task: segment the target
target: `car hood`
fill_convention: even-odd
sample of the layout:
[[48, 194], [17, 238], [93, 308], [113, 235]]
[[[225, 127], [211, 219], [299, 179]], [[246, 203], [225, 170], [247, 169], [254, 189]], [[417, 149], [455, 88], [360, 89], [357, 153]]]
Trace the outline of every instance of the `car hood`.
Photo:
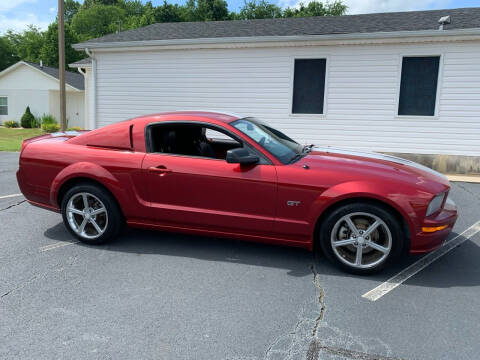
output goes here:
[[309, 154], [304, 158], [308, 165], [312, 167], [321, 166], [326, 160], [343, 167], [347, 167], [352, 171], [356, 173], [365, 173], [374, 174], [380, 177], [394, 178], [399, 181], [406, 181], [413, 182], [418, 185], [423, 184], [427, 186], [433, 182], [449, 187], [449, 181], [443, 174], [415, 162], [397, 157], [378, 153], [328, 147], [319, 147], [315, 146]]

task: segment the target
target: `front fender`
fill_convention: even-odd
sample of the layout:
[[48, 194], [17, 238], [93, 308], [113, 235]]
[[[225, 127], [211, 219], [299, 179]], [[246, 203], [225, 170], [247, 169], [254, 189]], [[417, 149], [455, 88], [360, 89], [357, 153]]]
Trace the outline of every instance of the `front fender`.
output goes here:
[[126, 195], [118, 179], [106, 169], [100, 165], [89, 162], [79, 162], [70, 165], [60, 171], [54, 179], [51, 186], [50, 193], [50, 204], [60, 207], [62, 205], [57, 202], [59, 191], [62, 186], [68, 181], [75, 178], [87, 178], [98, 182], [105, 186], [115, 197], [119, 202], [122, 209], [123, 209], [122, 202]]
[[417, 215], [409, 199], [419, 196], [418, 192], [412, 189], [411, 194], [403, 188], [400, 194], [393, 184], [392, 185], [383, 183], [379, 186], [379, 182], [367, 181], [350, 181], [335, 185], [318, 196], [311, 209], [312, 219], [315, 223], [317, 218], [332, 206], [344, 200], [359, 198], [366, 198], [383, 202], [396, 210], [404, 218], [408, 225], [411, 236], [415, 233], [417, 227], [415, 219]]

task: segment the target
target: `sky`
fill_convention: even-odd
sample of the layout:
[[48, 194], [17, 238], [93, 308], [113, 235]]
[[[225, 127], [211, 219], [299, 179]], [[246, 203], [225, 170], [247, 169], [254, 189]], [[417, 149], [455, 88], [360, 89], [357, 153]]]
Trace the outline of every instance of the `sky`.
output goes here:
[[[0, 34], [9, 29], [20, 31], [25, 29], [30, 23], [44, 30], [55, 19], [58, 0], [0, 0]], [[349, 8], [348, 13], [353, 14], [377, 12], [420, 10], [452, 8], [480, 6], [480, 0], [344, 0], [344, 2]], [[300, 0], [268, 0], [271, 2], [276, 2], [280, 7], [295, 6]], [[238, 10], [243, 4], [245, 0], [227, 0], [230, 10]], [[153, 0], [153, 5], [163, 4], [163, 0]], [[182, 0], [166, 0], [169, 2], [175, 2], [182, 3]], [[308, 2], [308, 0], [303, 0], [303, 2]]]

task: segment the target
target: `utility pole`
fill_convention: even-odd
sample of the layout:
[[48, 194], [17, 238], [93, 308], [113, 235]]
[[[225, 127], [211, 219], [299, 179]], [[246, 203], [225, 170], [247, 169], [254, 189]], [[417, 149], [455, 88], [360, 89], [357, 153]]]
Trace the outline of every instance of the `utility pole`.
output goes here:
[[58, 0], [58, 38], [59, 60], [59, 65], [60, 101], [60, 110], [61, 130], [65, 131], [67, 127], [66, 120], [66, 96], [65, 73], [65, 44], [64, 21], [64, 0]]

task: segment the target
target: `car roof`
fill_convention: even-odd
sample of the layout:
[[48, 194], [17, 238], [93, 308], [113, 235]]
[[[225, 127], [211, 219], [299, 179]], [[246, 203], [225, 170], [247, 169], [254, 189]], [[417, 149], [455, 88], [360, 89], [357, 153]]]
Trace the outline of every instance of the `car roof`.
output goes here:
[[137, 117], [129, 120], [146, 120], [150, 119], [155, 120], [166, 121], [170, 120], [168, 116], [172, 116], [172, 120], [182, 120], [178, 118], [184, 116], [190, 119], [193, 117], [199, 118], [199, 120], [206, 118], [226, 123], [230, 123], [230, 122], [246, 117], [236, 114], [217, 111], [193, 110], [186, 110], [184, 111], [174, 111], [151, 114]]

